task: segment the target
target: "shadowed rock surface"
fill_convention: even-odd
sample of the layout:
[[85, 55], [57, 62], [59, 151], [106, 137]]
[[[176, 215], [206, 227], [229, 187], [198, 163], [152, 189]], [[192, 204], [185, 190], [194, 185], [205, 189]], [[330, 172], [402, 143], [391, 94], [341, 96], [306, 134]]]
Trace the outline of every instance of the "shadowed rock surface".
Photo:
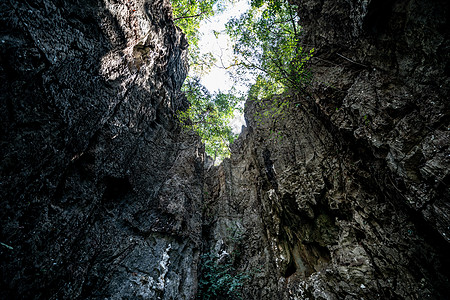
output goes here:
[[195, 295], [198, 251], [201, 231], [200, 205], [202, 186], [202, 147], [197, 137], [182, 134], [174, 118], [174, 111], [187, 105], [179, 91], [187, 72], [187, 43], [181, 31], [174, 26], [169, 1], [44, 1], [2, 1], [0, 5], [1, 17], [1, 135], [1, 242], [14, 248], [1, 247], [1, 281], [0, 294], [2, 299], [189, 299]]
[[250, 299], [448, 299], [450, 267], [449, 253], [450, 215], [449, 54], [448, 3], [444, 1], [297, 1], [304, 35], [304, 47], [317, 49], [311, 66], [315, 79], [306, 96], [284, 95], [291, 104], [280, 116], [256, 121], [276, 102], [271, 99], [261, 103], [249, 100], [246, 107], [247, 128], [234, 146], [231, 158], [208, 174], [204, 235], [209, 242], [206, 250], [221, 255], [240, 253], [236, 263], [240, 270], [249, 272], [251, 279], [244, 288], [244, 297]]
[[288, 94], [279, 97], [290, 102], [282, 116], [255, 121], [277, 98], [258, 102], [249, 100], [246, 106], [247, 127], [232, 147], [232, 156], [220, 166], [204, 169], [204, 150], [197, 136], [181, 131], [173, 114], [189, 105], [179, 90], [187, 73], [187, 40], [174, 25], [169, 0], [111, 1], [35, 1], [5, 1], [0, 4], [1, 141], [0, 218], [1, 299], [194, 299], [202, 269], [200, 254], [217, 253], [223, 263], [232, 260], [235, 270], [250, 277], [243, 282], [242, 297], [250, 299], [448, 299], [450, 267], [450, 236], [449, 32], [448, 27], [449, 4], [443, 0], [377, 0], [297, 1], [303, 29], [304, 47], [317, 49], [311, 65], [315, 80], [306, 95]]

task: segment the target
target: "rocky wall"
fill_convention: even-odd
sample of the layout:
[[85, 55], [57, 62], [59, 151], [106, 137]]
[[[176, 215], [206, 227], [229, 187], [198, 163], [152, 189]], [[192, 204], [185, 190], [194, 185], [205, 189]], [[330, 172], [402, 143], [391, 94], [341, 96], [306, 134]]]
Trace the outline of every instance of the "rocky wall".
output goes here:
[[[307, 1], [297, 1], [303, 33], [302, 47], [315, 49], [315, 55], [310, 66], [315, 79], [306, 93], [295, 92], [263, 101], [248, 101], [246, 107], [247, 127], [233, 147], [231, 158], [222, 165], [209, 171], [206, 193], [203, 234], [208, 243], [204, 251], [232, 257], [237, 270], [251, 277], [244, 283], [243, 297], [249, 299], [448, 299], [450, 267], [449, 184], [449, 58], [448, 3], [441, 1], [402, 0], [398, 1]], [[291, 103], [280, 116], [258, 120], [277, 100]]]
[[29, 1], [2, 1], [0, 5], [1, 96], [1, 116], [0, 221], [1, 299], [192, 299], [196, 293], [198, 252], [201, 235], [200, 201], [202, 196], [203, 150], [198, 138], [180, 131], [173, 112], [188, 105], [179, 90], [187, 73], [187, 42], [180, 30], [174, 26], [170, 2], [162, 0], [142, 1], [59, 1], [35, 0]]

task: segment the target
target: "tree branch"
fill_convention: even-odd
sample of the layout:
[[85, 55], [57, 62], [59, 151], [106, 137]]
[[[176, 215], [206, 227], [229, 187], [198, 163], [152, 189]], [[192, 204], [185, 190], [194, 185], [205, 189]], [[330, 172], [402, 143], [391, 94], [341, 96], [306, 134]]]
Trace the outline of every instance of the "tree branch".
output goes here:
[[174, 21], [176, 21], [182, 19], [186, 19], [199, 17], [203, 15], [204, 14], [206, 13], [204, 12], [200, 12], [199, 14], [188, 16], [183, 16], [175, 18], [174, 17]]

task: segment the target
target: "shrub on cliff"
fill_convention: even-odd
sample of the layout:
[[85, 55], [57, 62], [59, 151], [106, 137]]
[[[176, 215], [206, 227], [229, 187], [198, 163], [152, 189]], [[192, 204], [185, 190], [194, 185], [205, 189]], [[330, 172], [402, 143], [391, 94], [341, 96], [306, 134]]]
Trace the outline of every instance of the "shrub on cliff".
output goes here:
[[311, 79], [310, 72], [306, 69], [306, 64], [312, 56], [314, 49], [306, 50], [301, 46], [301, 28], [298, 24], [299, 19], [296, 12], [297, 8], [286, 0], [251, 0], [251, 9], [238, 18], [234, 18], [227, 23], [227, 32], [234, 41], [233, 49], [235, 54], [235, 64], [237, 77], [250, 73], [260, 77], [259, 84], [271, 85], [270, 92], [281, 91], [286, 88], [302, 91]]
[[191, 106], [185, 111], [178, 112], [178, 116], [184, 127], [197, 132], [205, 144], [205, 152], [212, 156], [215, 161], [217, 157], [224, 157], [229, 156], [229, 145], [233, 142], [237, 135], [233, 133], [229, 124], [234, 112], [238, 108], [237, 104], [243, 100], [232, 93], [216, 93], [212, 94], [200, 83], [200, 79], [194, 77], [187, 80], [182, 88]]

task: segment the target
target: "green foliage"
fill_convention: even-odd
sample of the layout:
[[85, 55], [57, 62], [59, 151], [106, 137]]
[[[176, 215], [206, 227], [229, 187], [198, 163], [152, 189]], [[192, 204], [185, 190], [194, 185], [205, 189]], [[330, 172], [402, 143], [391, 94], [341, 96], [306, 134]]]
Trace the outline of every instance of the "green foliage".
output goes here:
[[236, 64], [241, 72], [248, 72], [262, 76], [266, 84], [275, 85], [276, 89], [287, 87], [303, 90], [305, 86], [310, 80], [310, 74], [304, 66], [311, 57], [314, 49], [307, 51], [302, 48], [300, 42], [301, 29], [298, 25], [298, 18], [296, 14], [296, 6], [289, 4], [287, 0], [271, 0], [267, 1], [253, 0], [251, 4], [251, 9], [239, 18], [234, 18], [227, 23], [227, 31], [234, 41], [234, 51], [236, 55]]
[[368, 127], [369, 126], [371, 121], [368, 115], [364, 115], [362, 119], [363, 119], [364, 126]]
[[[251, 8], [241, 16], [230, 20], [226, 26], [226, 31], [233, 41], [233, 49], [235, 54], [234, 69], [236, 81], [244, 81], [248, 74], [256, 75], [257, 79], [249, 91], [249, 98], [263, 103], [262, 99], [281, 94], [287, 90], [303, 92], [311, 79], [310, 74], [305, 66], [312, 55], [313, 49], [307, 51], [302, 48], [300, 42], [301, 29], [298, 25], [298, 18], [296, 14], [296, 7], [288, 3], [288, 0], [251, 0]], [[198, 78], [187, 79], [183, 89], [191, 105], [187, 111], [179, 112], [179, 119], [183, 122], [184, 126], [197, 132], [205, 143], [206, 151], [212, 158], [229, 156], [229, 145], [237, 137], [232, 132], [229, 123], [241, 99], [232, 92], [211, 94], [200, 84]], [[218, 0], [172, 0], [175, 23], [185, 32], [190, 45], [190, 63], [192, 72], [198, 76], [207, 73], [216, 60], [213, 54], [209, 53], [201, 55], [198, 47], [200, 22], [223, 10], [227, 4], [234, 1]], [[290, 108], [289, 98], [282, 99], [278, 97], [266, 107], [261, 120], [266, 117], [274, 117], [282, 115], [285, 109]], [[220, 33], [214, 32], [216, 36]]]
[[201, 264], [201, 276], [199, 280], [197, 299], [241, 299], [240, 291], [249, 278], [249, 274], [245, 272], [243, 273], [238, 272], [234, 266], [232, 260], [221, 262], [217, 256], [211, 253], [201, 255], [202, 266]]
[[200, 23], [216, 14], [224, 9], [223, 0], [171, 0], [172, 4], [175, 24], [182, 29], [185, 34], [190, 46], [189, 48], [190, 64], [196, 74], [201, 75], [206, 73], [215, 62], [215, 58], [211, 53], [201, 54], [198, 45], [200, 37]]
[[239, 272], [235, 266], [241, 258], [241, 253], [239, 249], [242, 249], [244, 234], [239, 228], [240, 227], [234, 225], [227, 228], [227, 235], [226, 242], [230, 248], [234, 250], [229, 254], [224, 253], [221, 257], [212, 253], [209, 253], [201, 255], [201, 264], [198, 295], [197, 299], [242, 299], [241, 294], [242, 287], [250, 280], [251, 273], [247, 271], [243, 272]]
[[[237, 69], [235, 76], [242, 77], [246, 74], [251, 74], [257, 77], [256, 83], [250, 88], [249, 98], [256, 101], [284, 93], [287, 90], [303, 93], [311, 80], [311, 75], [306, 66], [315, 49], [304, 50], [300, 42], [301, 28], [298, 24], [297, 7], [291, 4], [286, 0], [251, 0], [251, 9], [240, 17], [230, 20], [227, 24], [227, 31], [234, 41], [235, 65]], [[273, 117], [282, 113], [282, 109], [287, 108], [286, 104], [275, 103], [270, 109], [270, 116]]]
[[219, 0], [172, 0], [173, 13], [174, 17], [175, 24], [181, 28], [185, 34], [192, 47], [198, 47], [200, 22], [205, 19], [214, 15], [213, 5]]
[[192, 77], [188, 77], [182, 89], [185, 93], [190, 104], [190, 108], [186, 111], [178, 112], [178, 116], [185, 128], [191, 129], [198, 133], [205, 144], [206, 153], [215, 159], [229, 156], [229, 145], [233, 142], [236, 137], [232, 132], [231, 128], [228, 124], [232, 118], [240, 99], [233, 95], [233, 91], [226, 93], [217, 93], [211, 94], [205, 87], [200, 84], [200, 80], [197, 76], [206, 75], [217, 60], [212, 53], [208, 53], [200, 54], [200, 50], [198, 46], [200, 35], [200, 23], [204, 20], [220, 12], [225, 8], [225, 4], [232, 1], [220, 0], [172, 0], [173, 11], [175, 24], [183, 30], [190, 45], [189, 50], [189, 57]]
[[229, 156], [229, 146], [235, 139], [237, 135], [233, 133], [231, 128], [228, 124], [233, 117], [233, 114], [238, 105], [238, 103], [243, 100], [231, 93], [216, 93], [212, 94], [199, 82], [199, 78], [188, 78], [183, 87], [183, 90], [190, 104], [189, 110], [178, 112], [179, 118], [186, 128], [193, 130], [198, 133], [205, 145], [206, 152], [215, 159], [219, 157]]

